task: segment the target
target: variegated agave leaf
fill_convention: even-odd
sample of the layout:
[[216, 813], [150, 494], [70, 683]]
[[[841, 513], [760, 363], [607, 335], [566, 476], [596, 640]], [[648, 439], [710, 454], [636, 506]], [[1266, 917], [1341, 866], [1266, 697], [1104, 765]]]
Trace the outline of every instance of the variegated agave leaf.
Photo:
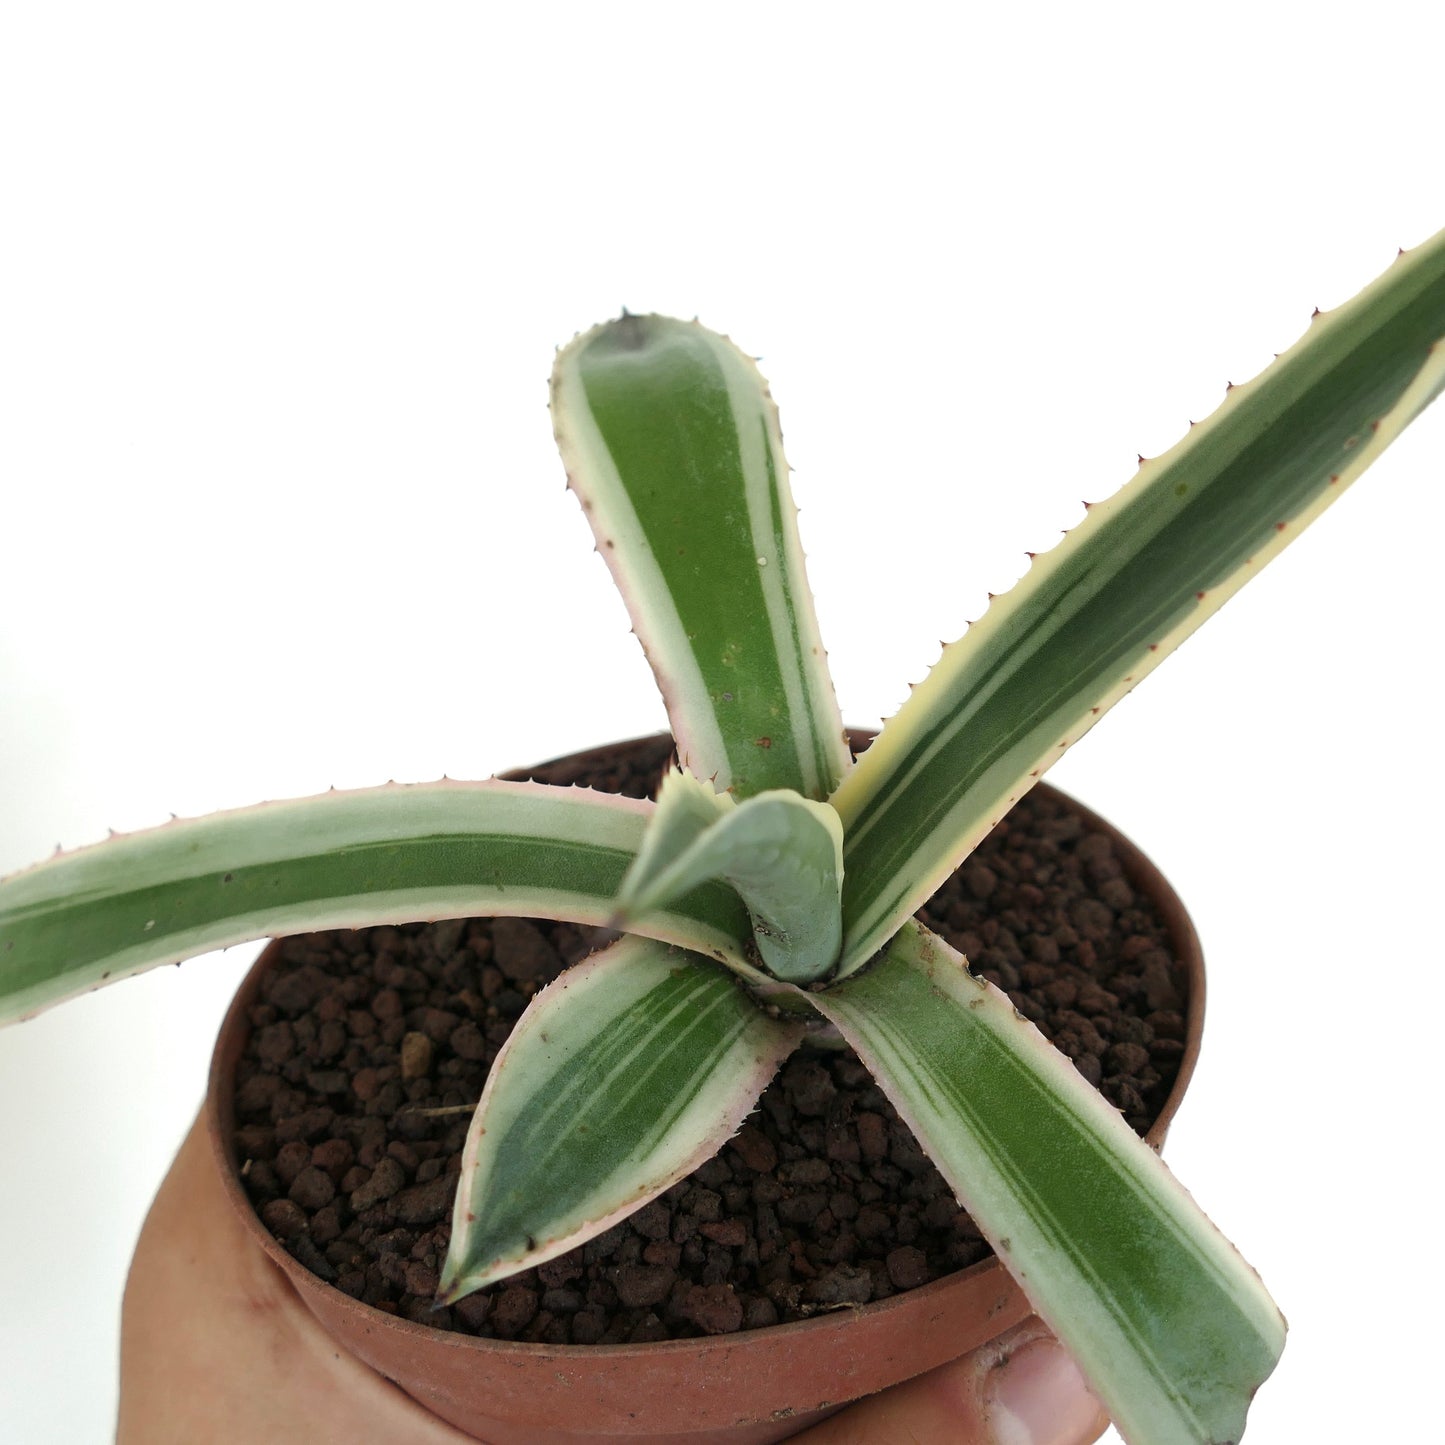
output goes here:
[[714, 879], [727, 883], [742, 898], [752, 919], [754, 942], [769, 974], [791, 983], [807, 983], [823, 977], [835, 964], [841, 940], [842, 829], [837, 814], [827, 804], [808, 801], [789, 791], [769, 791], [738, 804], [682, 771], [665, 778], [655, 814], [637, 859], [619, 891], [614, 922], [621, 927]]
[[1444, 231], [1397, 263], [1362, 294], [1330, 314], [1318, 314], [1305, 337], [1250, 384], [1234, 388], [1219, 411], [1165, 455], [1142, 464], [1139, 474], [1047, 554], [954, 645], [888, 724], [833, 798], [845, 826], [844, 974], [862, 964], [928, 896], [1028, 787], [1108, 709], [1334, 500], [1445, 387], [1445, 236]]
[[830, 794], [851, 764], [806, 581], [775, 408], [753, 363], [728, 341], [698, 325], [656, 316], [625, 316], [582, 335], [558, 355], [552, 382], [553, 423], [567, 472], [621, 591], [665, 699], [682, 762], [695, 774], [740, 798], [772, 789], [792, 789], [819, 801]]
[[[0, 1020], [13, 1020], [119, 977], [268, 934], [506, 912], [603, 925], [612, 913], [612, 901], [641, 844], [652, 805], [592, 792], [526, 783], [448, 781], [328, 794], [178, 822], [76, 851], [0, 881]], [[637, 924], [637, 930], [747, 969], [748, 914], [730, 889], [714, 882], [670, 899]]]
[[811, 998], [857, 1051], [1026, 1293], [1032, 1306], [1067, 1346], [1126, 1438], [1137, 1445], [1205, 1445], [1239, 1439], [1250, 1398], [1280, 1357], [1286, 1325], [1256, 1276], [1120, 1116], [993, 986], [969, 974], [962, 958], [921, 927], [909, 923], [872, 966]]
[[569, 970], [532, 1001], [490, 1070], [468, 1137], [439, 1298], [445, 1304], [500, 1278], [559, 1255], [610, 1227], [706, 1161], [737, 1129], [778, 1067], [801, 1039], [802, 1025], [770, 1019], [726, 970], [706, 960], [647, 940], [627, 938]]

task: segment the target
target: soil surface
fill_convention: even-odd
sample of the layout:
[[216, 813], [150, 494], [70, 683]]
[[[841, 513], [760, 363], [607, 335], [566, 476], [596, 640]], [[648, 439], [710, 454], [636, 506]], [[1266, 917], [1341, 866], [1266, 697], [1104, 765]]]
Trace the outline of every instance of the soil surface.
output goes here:
[[[247, 1189], [263, 1221], [297, 1259], [338, 1288], [383, 1310], [436, 1327], [496, 1338], [583, 1344], [656, 1340], [754, 1328], [909, 1290], [988, 1256], [990, 1249], [853, 1052], [805, 1051], [788, 1061], [748, 1121], [717, 1157], [598, 1239], [442, 1310], [432, 1309], [469, 1114], [423, 1112], [475, 1104], [491, 1061], [534, 992], [612, 935], [567, 924], [499, 918], [316, 934], [290, 938], [251, 1015], [252, 1035], [237, 1073], [236, 1147]], [[1150, 901], [1130, 888], [1108, 836], [1092, 832], [1058, 799], [1035, 791], [1024, 799], [919, 914], [1005, 992], [1143, 1134], [1172, 1087], [1184, 1040], [1183, 974]], [[533, 771], [534, 778], [649, 796], [671, 754], [664, 741], [581, 773], [570, 760]]]

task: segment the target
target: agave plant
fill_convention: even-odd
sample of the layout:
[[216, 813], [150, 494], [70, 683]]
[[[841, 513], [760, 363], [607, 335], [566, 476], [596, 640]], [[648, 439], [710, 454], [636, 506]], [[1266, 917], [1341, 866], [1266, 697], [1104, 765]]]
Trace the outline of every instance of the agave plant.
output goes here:
[[625, 935], [535, 996], [494, 1065], [470, 1128], [440, 1296], [445, 1302], [575, 1247], [683, 1178], [736, 1131], [783, 1058], [827, 1030], [855, 1048], [1131, 1441], [1238, 1439], [1249, 1399], [1279, 1358], [1285, 1324], [1253, 1273], [1113, 1109], [967, 962], [912, 915], [1054, 759], [1364, 470], [1445, 385], [1445, 234], [1441, 232], [1338, 311], [1317, 316], [1303, 339], [1071, 532], [954, 644], [856, 764], [846, 744], [804, 573], [776, 411], [752, 362], [696, 323], [629, 314], [580, 336], [557, 357], [551, 407], [567, 474], [621, 589], [667, 705], [679, 761], [653, 804], [529, 783], [456, 781], [338, 793], [180, 822], [57, 857], [0, 883], [0, 1010], [13, 1019], [136, 971], [271, 933], [507, 912], [625, 928]]

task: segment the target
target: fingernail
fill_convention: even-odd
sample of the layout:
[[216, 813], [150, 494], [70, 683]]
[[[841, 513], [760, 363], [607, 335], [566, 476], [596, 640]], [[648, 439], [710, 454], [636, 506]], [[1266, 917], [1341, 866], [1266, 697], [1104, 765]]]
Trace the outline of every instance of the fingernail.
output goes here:
[[1040, 1338], [1020, 1347], [990, 1373], [984, 1389], [989, 1423], [995, 1445], [1074, 1445], [1078, 1441], [1096, 1438], [1088, 1432], [1098, 1427], [1103, 1412], [1068, 1353], [1052, 1338]]

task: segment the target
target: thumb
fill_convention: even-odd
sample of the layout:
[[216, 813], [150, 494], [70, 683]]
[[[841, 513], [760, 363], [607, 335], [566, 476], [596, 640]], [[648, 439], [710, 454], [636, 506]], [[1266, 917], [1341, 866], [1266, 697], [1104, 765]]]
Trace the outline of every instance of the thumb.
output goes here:
[[1032, 1318], [969, 1355], [864, 1400], [795, 1438], [798, 1445], [879, 1445], [883, 1442], [907, 1442], [911, 1445], [1091, 1445], [1110, 1423], [1067, 1353], [1040, 1322]]

